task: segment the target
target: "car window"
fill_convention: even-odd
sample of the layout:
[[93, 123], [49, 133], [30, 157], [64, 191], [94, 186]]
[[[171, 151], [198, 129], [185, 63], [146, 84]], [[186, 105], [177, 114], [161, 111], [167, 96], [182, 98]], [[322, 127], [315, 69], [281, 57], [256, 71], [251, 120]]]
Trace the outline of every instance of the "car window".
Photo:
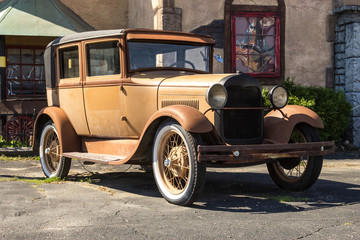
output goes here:
[[60, 78], [62, 79], [79, 77], [79, 53], [77, 45], [72, 47], [64, 48], [59, 50], [60, 60]]
[[179, 68], [183, 69], [183, 68], [202, 71], [209, 72], [209, 46], [189, 45], [180, 44], [164, 43], [155, 43], [133, 42], [128, 42], [128, 46], [130, 65], [130, 70], [144, 69], [149, 68], [159, 68], [166, 67]]
[[120, 57], [119, 52], [118, 41], [110, 41], [108, 42], [104, 42], [88, 44], [86, 46], [87, 56], [88, 76], [98, 76], [109, 75], [120, 74]]

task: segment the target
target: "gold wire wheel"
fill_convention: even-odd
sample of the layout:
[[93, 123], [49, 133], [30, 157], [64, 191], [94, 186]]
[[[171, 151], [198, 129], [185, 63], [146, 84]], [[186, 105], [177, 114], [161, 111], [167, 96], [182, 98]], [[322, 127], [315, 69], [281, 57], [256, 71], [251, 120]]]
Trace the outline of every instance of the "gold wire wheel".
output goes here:
[[47, 167], [50, 172], [54, 172], [58, 169], [60, 160], [60, 145], [59, 140], [57, 134], [54, 130], [53, 128], [46, 133], [44, 140], [44, 156]]
[[[294, 158], [281, 160], [277, 162], [278, 167], [281, 172], [283, 176], [289, 180], [293, 179], [295, 180], [303, 176], [307, 168], [308, 162], [308, 156], [303, 156], [305, 157]], [[299, 129], [295, 128], [291, 135], [290, 140], [291, 143], [307, 143], [306, 138], [302, 132]]]
[[159, 168], [162, 180], [164, 184], [167, 188], [170, 193], [174, 194], [178, 194], [185, 190], [189, 182], [189, 174], [190, 170], [189, 163], [189, 152], [184, 140], [177, 132], [172, 130], [165, 134], [160, 144], [159, 151]]

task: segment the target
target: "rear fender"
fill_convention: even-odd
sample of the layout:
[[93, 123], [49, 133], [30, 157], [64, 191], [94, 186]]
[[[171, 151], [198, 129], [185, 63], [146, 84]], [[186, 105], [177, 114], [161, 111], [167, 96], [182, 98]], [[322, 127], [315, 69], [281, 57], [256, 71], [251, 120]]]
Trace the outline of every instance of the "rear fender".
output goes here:
[[320, 117], [313, 111], [305, 107], [296, 105], [288, 105], [280, 110], [284, 113], [284, 117], [279, 110], [273, 110], [266, 115], [264, 119], [264, 139], [274, 143], [288, 143], [292, 132], [295, 126], [300, 123], [304, 123], [308, 124], [313, 127], [318, 128], [323, 128], [324, 126], [322, 121]]
[[35, 121], [34, 128], [34, 140], [33, 147], [34, 151], [38, 150], [40, 142], [41, 133], [44, 126], [49, 120], [53, 121], [58, 132], [61, 149], [61, 153], [66, 152], [81, 151], [81, 142], [79, 137], [76, 133], [73, 127], [68, 118], [63, 110], [57, 107], [46, 107], [40, 111]]

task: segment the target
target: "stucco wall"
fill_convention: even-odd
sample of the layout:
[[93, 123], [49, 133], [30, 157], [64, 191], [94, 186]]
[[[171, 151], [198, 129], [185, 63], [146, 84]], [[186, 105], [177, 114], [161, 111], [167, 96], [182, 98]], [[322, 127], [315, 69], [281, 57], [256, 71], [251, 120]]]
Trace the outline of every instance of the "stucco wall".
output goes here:
[[97, 30], [106, 29], [120, 29], [128, 27], [128, 0], [76, 0], [78, 1], [70, 0], [59, 0], [78, 15], [85, 21]]
[[154, 17], [156, 10], [159, 6], [159, 1], [157, 0], [150, 1], [150, 0], [145, 1], [141, 0], [129, 0], [129, 28], [148, 28], [153, 29], [154, 27]]
[[326, 41], [326, 22], [327, 16], [332, 9], [332, 0], [319, 0], [315, 1], [309, 0], [286, 0], [286, 43], [285, 47], [286, 69], [286, 76], [295, 76], [295, 81], [305, 85], [312, 85], [325, 86], [325, 78], [326, 68], [332, 66], [332, 44]]

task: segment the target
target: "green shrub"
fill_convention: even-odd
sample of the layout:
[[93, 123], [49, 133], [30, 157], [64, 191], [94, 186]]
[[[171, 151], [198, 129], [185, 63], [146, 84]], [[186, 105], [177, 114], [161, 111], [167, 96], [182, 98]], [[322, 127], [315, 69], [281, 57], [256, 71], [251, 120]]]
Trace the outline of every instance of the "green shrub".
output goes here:
[[[331, 140], [340, 141], [342, 135], [346, 129], [349, 123], [349, 118], [351, 110], [351, 105], [347, 102], [343, 92], [336, 92], [332, 89], [312, 86], [310, 87], [304, 87], [293, 82], [294, 78], [288, 78], [282, 84], [289, 92], [289, 105], [299, 105], [307, 107], [316, 112], [321, 118], [324, 124], [324, 129], [319, 130], [322, 140], [326, 141]], [[264, 106], [270, 106], [270, 103], [267, 98], [268, 90], [264, 88], [263, 92], [264, 102]]]
[[9, 142], [4, 139], [3, 136], [0, 136], [0, 147], [27, 147], [28, 145], [24, 143], [17, 141], [13, 140]]

